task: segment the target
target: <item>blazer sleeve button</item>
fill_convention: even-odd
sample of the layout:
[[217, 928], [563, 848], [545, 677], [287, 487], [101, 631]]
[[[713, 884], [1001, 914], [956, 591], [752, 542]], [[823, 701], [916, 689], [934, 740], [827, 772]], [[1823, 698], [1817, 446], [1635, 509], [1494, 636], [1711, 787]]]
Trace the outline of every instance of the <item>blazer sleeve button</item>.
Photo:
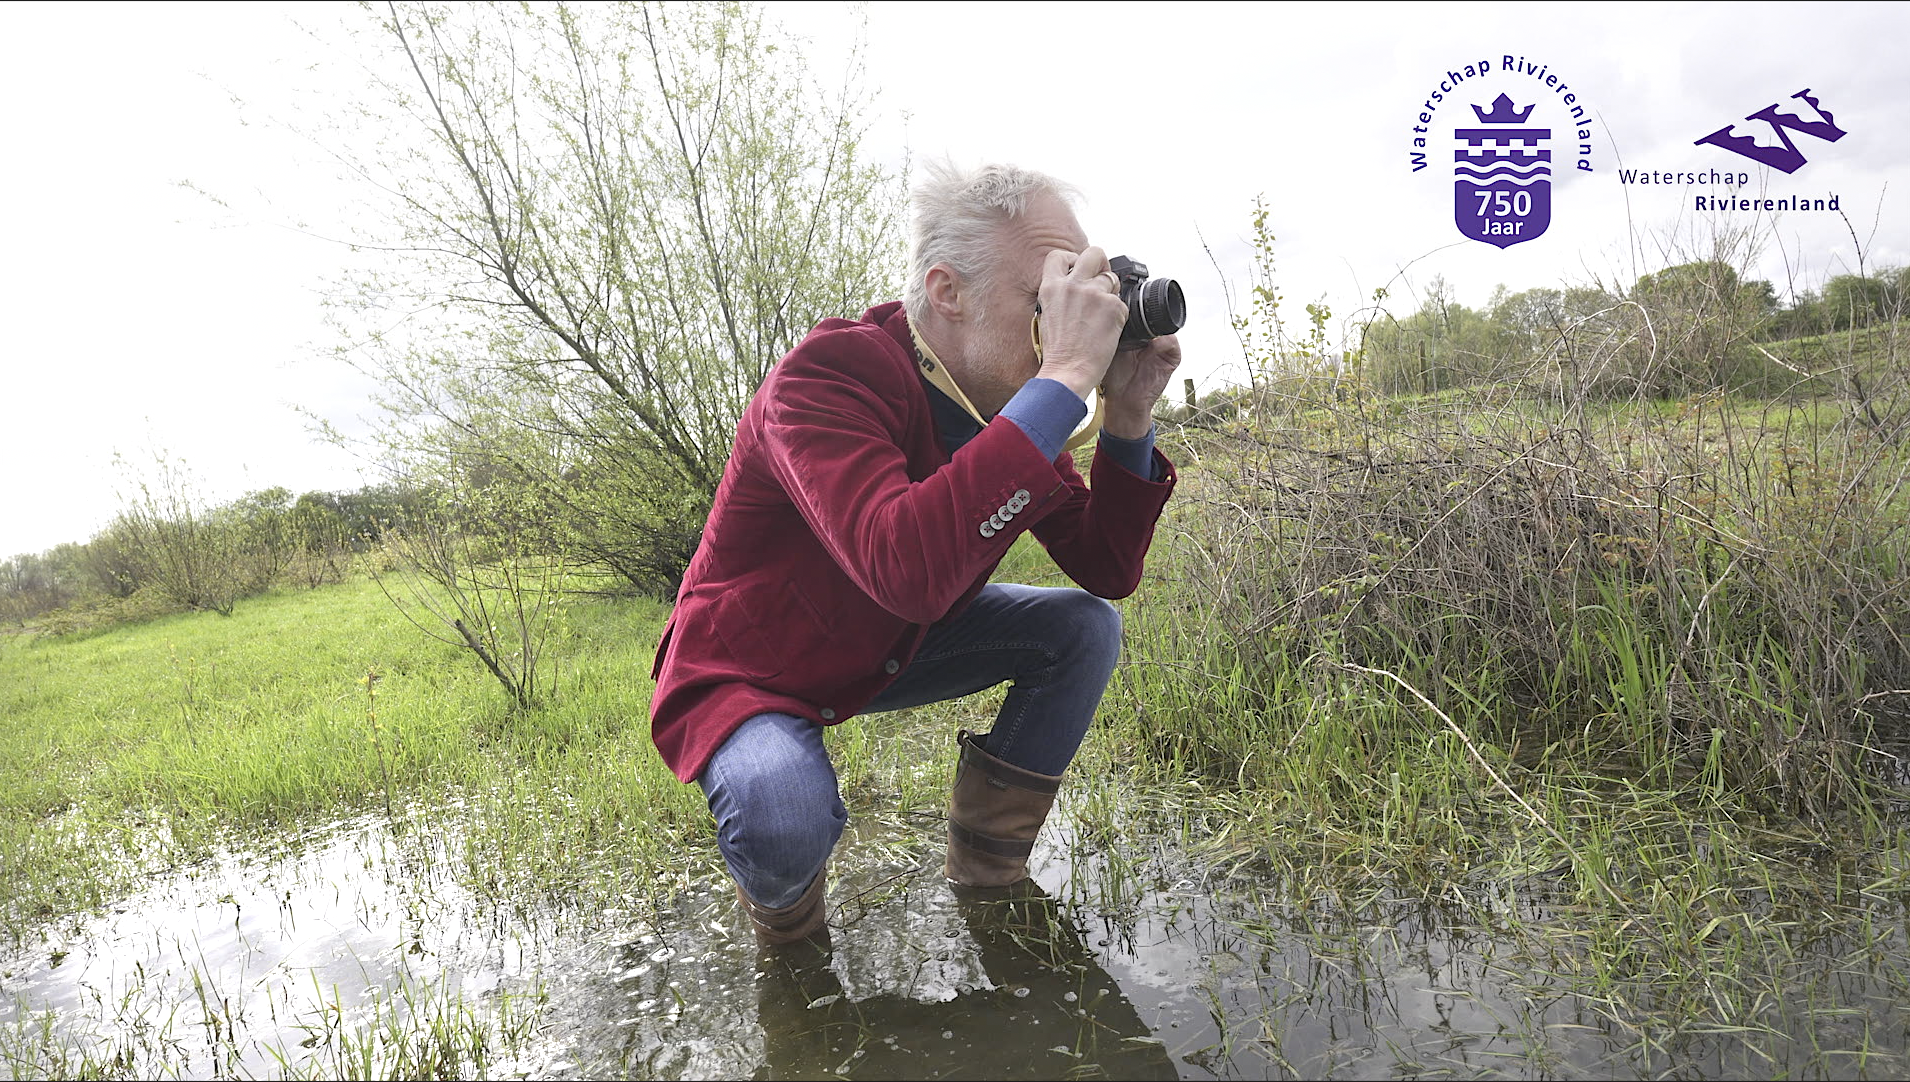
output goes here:
[[826, 721], [831, 721], [835, 719], [837, 714], [834, 709], [825, 707], [820, 712], [821, 718]]
[[889, 659], [884, 664], [884, 671], [892, 675], [898, 673], [901, 665], [897, 659]]

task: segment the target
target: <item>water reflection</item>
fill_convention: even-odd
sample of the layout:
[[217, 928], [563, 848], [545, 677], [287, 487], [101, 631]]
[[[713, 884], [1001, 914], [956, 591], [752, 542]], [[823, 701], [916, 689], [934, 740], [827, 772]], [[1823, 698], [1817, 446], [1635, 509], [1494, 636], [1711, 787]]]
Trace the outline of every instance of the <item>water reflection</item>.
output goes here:
[[755, 1078], [783, 1080], [837, 1075], [867, 1078], [1051, 1078], [1088, 1075], [1132, 1079], [1172, 1079], [1179, 1075], [1160, 1041], [1082, 939], [1082, 931], [1045, 891], [1031, 882], [1009, 891], [955, 891], [952, 904], [960, 925], [934, 960], [949, 962], [959, 949], [977, 977], [942, 1001], [925, 1001], [911, 987], [854, 997], [847, 992], [830, 947], [805, 945], [796, 951], [767, 952], [758, 981], [758, 1021], [764, 1033], [764, 1057]]
[[502, 904], [473, 892], [456, 810], [432, 809], [427, 832], [360, 818], [278, 841], [260, 839], [203, 866], [159, 879], [72, 937], [55, 936], [0, 961], [0, 1053], [15, 1074], [120, 1076], [383, 1075], [717, 1078], [1394, 1078], [1403, 1076], [1900, 1077], [1906, 1065], [1904, 907], [1874, 867], [1845, 894], [1772, 905], [1754, 892], [1709, 901], [1770, 934], [1743, 940], [1728, 973], [1687, 975], [1640, 937], [1630, 971], [1590, 971], [1580, 935], [1640, 933], [1585, 923], [1535, 880], [1448, 883], [1468, 904], [1394, 896], [1378, 885], [1363, 898], [1308, 899], [1245, 865], [1221, 875], [1128, 820], [1118, 856], [1085, 841], [1063, 806], [1037, 851], [1031, 890], [960, 894], [940, 877], [935, 822], [868, 824], [837, 853], [828, 947], [760, 954], [721, 875], [668, 882], [609, 911], [518, 899]]
[[[528, 978], [552, 957], [534, 928], [478, 901], [458, 881], [453, 837], [441, 831], [394, 832], [382, 818], [344, 820], [228, 852], [195, 867], [152, 879], [146, 889], [87, 923], [79, 935], [25, 944], [0, 960], [0, 1031], [19, 1071], [22, 1059], [58, 1076], [68, 1067], [124, 1077], [224, 1077], [337, 1072], [361, 1056], [369, 1033], [428, 1042], [449, 1025], [495, 1025], [530, 988]], [[387, 1049], [373, 1062], [404, 1063], [405, 1050]]]
[[617, 946], [595, 971], [609, 974], [607, 981], [576, 975], [553, 984], [551, 1026], [573, 1032], [577, 1076], [816, 1078], [923, 1078], [1178, 1077], [1169, 1054], [1089, 944], [1076, 914], [1032, 882], [1013, 890], [965, 891], [943, 882], [936, 861], [852, 869], [832, 883], [831, 933], [826, 939], [775, 950], [758, 949], [720, 883], [694, 892], [651, 933]]

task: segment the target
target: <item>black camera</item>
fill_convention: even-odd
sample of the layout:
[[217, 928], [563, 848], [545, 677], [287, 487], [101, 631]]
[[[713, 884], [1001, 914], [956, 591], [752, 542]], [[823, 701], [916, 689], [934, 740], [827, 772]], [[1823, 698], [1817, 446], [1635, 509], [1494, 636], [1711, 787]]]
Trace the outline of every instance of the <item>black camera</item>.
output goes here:
[[1119, 294], [1130, 313], [1116, 349], [1135, 347], [1155, 338], [1176, 333], [1184, 324], [1186, 316], [1182, 290], [1175, 280], [1163, 278], [1149, 280], [1147, 266], [1123, 256], [1110, 259], [1110, 268], [1119, 280]]

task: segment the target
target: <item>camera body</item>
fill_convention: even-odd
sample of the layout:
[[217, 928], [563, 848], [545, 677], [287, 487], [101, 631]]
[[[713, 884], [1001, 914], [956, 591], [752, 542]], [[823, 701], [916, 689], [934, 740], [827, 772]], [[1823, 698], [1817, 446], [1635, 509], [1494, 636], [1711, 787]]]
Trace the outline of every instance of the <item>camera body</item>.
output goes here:
[[1128, 307], [1129, 315], [1116, 350], [1137, 347], [1157, 337], [1174, 334], [1184, 325], [1186, 316], [1183, 293], [1177, 282], [1171, 279], [1149, 279], [1147, 266], [1123, 255], [1110, 259], [1109, 266], [1119, 281], [1119, 296]]

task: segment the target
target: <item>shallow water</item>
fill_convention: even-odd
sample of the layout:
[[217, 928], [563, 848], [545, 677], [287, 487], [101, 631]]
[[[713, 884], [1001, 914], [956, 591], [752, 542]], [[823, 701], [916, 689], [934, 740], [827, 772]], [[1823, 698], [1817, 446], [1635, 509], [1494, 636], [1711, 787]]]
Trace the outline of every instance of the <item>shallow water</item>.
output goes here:
[[458, 882], [448, 838], [413, 829], [398, 837], [383, 819], [368, 817], [332, 823], [162, 877], [85, 926], [78, 935], [58, 936], [15, 952], [0, 965], [0, 1030], [12, 1030], [16, 1053], [24, 1032], [52, 1018], [52, 1037], [44, 1041], [68, 1060], [110, 1061], [122, 1075], [199, 1077], [331, 1071], [347, 1062], [351, 1034], [391, 1024], [424, 1025], [432, 1008], [457, 999], [478, 1003], [520, 986], [554, 959], [539, 936], [481, 907]]
[[[939, 876], [938, 820], [866, 826], [846, 839], [833, 868], [830, 946], [761, 954], [748, 937], [726, 879], [692, 883], [664, 901], [589, 912], [558, 906], [505, 913], [459, 883], [458, 809], [439, 809], [396, 831], [379, 818], [345, 820], [163, 877], [71, 936], [33, 945], [0, 963], [0, 1041], [17, 1075], [68, 1075], [84, 1063], [119, 1076], [352, 1075], [963, 1078], [1576, 1077], [1903, 1077], [1906, 994], [1889, 964], [1908, 955], [1900, 912], [1856, 941], [1832, 921], [1784, 955], [1795, 997], [1777, 996], [1727, 1025], [1663, 1022], [1648, 971], [1625, 987], [1592, 984], [1573, 971], [1571, 950], [1535, 951], [1528, 936], [1450, 923], [1439, 906], [1378, 897], [1358, 912], [1273, 902], [1250, 868], [1226, 876], [1185, 859], [1163, 835], [1113, 861], [1075, 835], [1065, 803], [1036, 853], [1033, 891], [960, 895]], [[1547, 921], [1536, 895], [1504, 893], [1505, 929]]]

